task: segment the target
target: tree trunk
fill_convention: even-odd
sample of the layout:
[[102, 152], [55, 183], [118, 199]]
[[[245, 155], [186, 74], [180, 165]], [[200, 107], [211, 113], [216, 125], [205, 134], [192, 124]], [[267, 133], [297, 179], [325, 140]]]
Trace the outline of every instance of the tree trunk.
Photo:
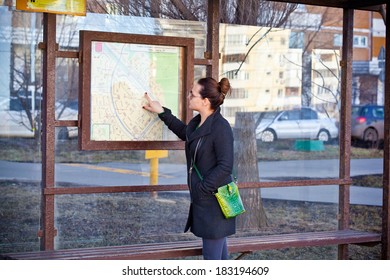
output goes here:
[[311, 79], [312, 71], [312, 59], [311, 55], [312, 55], [311, 51], [307, 50], [305, 50], [302, 54], [302, 90], [301, 101], [301, 105], [305, 107], [310, 107], [311, 105], [312, 89], [311, 84], [312, 86], [312, 77]]
[[[237, 112], [236, 116], [234, 132], [234, 151], [235, 165], [234, 170], [239, 182], [259, 182], [259, 176], [257, 158], [257, 147], [255, 135], [255, 122], [253, 113], [247, 113]], [[237, 218], [237, 228], [243, 230], [257, 230], [267, 226], [267, 218], [263, 206], [259, 189], [241, 189], [240, 192], [246, 211], [246, 212]]]

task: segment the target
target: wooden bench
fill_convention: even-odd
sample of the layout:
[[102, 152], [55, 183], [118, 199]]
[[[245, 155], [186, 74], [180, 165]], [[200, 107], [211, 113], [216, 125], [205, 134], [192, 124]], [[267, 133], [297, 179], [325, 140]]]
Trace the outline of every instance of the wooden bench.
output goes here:
[[[63, 260], [129, 260], [156, 259], [165, 259], [189, 256], [196, 256], [202, 254], [201, 243], [200, 239], [193, 241], [187, 241], [160, 243], [128, 245], [92, 248], [68, 249], [49, 251], [42, 251], [6, 254], [12, 259], [35, 260], [48, 260], [52, 259]], [[294, 247], [321, 246], [347, 244], [374, 245], [380, 243], [382, 234], [357, 231], [353, 230], [339, 230], [335, 231], [311, 232], [244, 237], [234, 237], [228, 239], [229, 253], [248, 253], [256, 251]]]

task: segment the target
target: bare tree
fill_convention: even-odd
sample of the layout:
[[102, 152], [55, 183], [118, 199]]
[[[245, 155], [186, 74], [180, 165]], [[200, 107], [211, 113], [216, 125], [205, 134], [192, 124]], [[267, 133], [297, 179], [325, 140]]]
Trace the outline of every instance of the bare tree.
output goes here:
[[[310, 79], [310, 83], [311, 83], [309, 95], [310, 95], [310, 99], [316, 99], [321, 101], [325, 103], [331, 103], [335, 105], [338, 111], [340, 108], [340, 98], [341, 84], [340, 75], [341, 71], [340, 66], [340, 54], [336, 50], [332, 50], [333, 54], [337, 62], [336, 61], [337, 68], [335, 69], [330, 67], [324, 60], [320, 59], [318, 61], [328, 72], [332, 77], [333, 79], [337, 80], [337, 88], [331, 88], [326, 81], [326, 78], [322, 72], [316, 69], [311, 69], [312, 73], [316, 73], [315, 74], [319, 81], [314, 80]], [[332, 96], [332, 100], [324, 99], [316, 94], [311, 90], [312, 86], [316, 86], [322, 89], [322, 91], [327, 93]], [[284, 59], [288, 62], [300, 68], [303, 68], [303, 64], [298, 64], [284, 56]], [[316, 55], [316, 51], [313, 51], [313, 54]], [[300, 83], [303, 83], [302, 78]]]
[[[150, 17], [160, 18], [188, 20], [195, 21], [206, 21], [207, 17], [208, 0], [148, 0], [114, 0], [110, 1], [96, 0], [87, 2], [87, 10], [91, 12]], [[296, 4], [283, 3], [261, 0], [221, 0], [220, 19], [220, 23], [229, 23], [247, 25], [281, 27], [287, 23], [288, 15], [292, 13], [296, 8]]]
[[[41, 73], [36, 71], [37, 67], [40, 63], [40, 54], [36, 50], [38, 45], [38, 41], [42, 30], [39, 26], [37, 18], [34, 14], [22, 13], [13, 16], [12, 21], [13, 28], [12, 31], [18, 34], [25, 34], [24, 39], [17, 35], [13, 35], [14, 41], [11, 45], [11, 50], [12, 54], [11, 58], [10, 97], [10, 110], [18, 112], [14, 117], [14, 121], [23, 126], [34, 134], [35, 139], [39, 139], [40, 125], [40, 104], [42, 87], [41, 78]], [[31, 47], [26, 49], [26, 45]], [[23, 32], [18, 31], [23, 30]]]

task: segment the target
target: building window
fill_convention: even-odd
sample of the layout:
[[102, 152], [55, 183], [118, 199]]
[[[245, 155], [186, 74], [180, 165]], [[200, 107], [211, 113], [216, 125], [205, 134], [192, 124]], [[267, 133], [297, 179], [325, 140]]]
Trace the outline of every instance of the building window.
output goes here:
[[322, 54], [321, 53], [320, 58], [322, 61], [326, 61], [328, 62], [332, 61], [335, 56], [334, 54]]
[[334, 46], [339, 47], [343, 46], [342, 45], [342, 35], [340, 34], [334, 34], [333, 42]]
[[303, 47], [304, 36], [303, 32], [292, 32], [290, 33], [289, 44], [289, 48], [291, 48], [302, 49]]
[[226, 73], [227, 78], [231, 80], [248, 80], [249, 78], [249, 72], [245, 71], [239, 71], [237, 74], [236, 70], [232, 70], [227, 72]]
[[243, 99], [248, 98], [248, 93], [247, 89], [241, 88], [233, 88], [230, 96], [229, 97], [229, 98], [234, 99]]
[[368, 41], [367, 36], [359, 36], [357, 35], [353, 37], [353, 46], [356, 47], [361, 47], [363, 48], [368, 46]]
[[[245, 58], [245, 54], [243, 53], [239, 53], [241, 54], [234, 54], [224, 55], [222, 58], [222, 63], [237, 63], [242, 62]], [[247, 64], [248, 62], [248, 57], [246, 60]]]
[[314, 78], [331, 78], [336, 76], [334, 75], [338, 72], [337, 71], [336, 69], [328, 69], [326, 70], [317, 70], [313, 71], [313, 74]]
[[248, 42], [247, 37], [245, 34], [231, 34], [233, 35], [228, 35], [227, 42], [228, 45], [244, 45]]
[[297, 87], [286, 87], [286, 92], [285, 96], [288, 97], [299, 96], [299, 88]]
[[226, 75], [229, 80], [237, 79], [236, 71], [234, 70], [232, 71], [230, 71], [226, 73]]
[[[353, 40], [353, 47], [364, 48], [368, 46], [368, 36], [354, 35]], [[342, 45], [342, 35], [340, 34], [334, 34], [334, 46], [341, 47]]]
[[226, 117], [235, 117], [236, 113], [239, 112], [246, 112], [245, 107], [223, 107], [223, 115]]

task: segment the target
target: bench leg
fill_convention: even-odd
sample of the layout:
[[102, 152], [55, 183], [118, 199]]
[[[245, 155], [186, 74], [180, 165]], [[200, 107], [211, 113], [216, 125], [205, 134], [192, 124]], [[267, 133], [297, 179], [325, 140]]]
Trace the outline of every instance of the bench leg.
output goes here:
[[246, 252], [239, 253], [241, 254], [235, 258], [235, 260], [239, 260], [246, 255], [253, 253], [250, 251], [248, 251]]

